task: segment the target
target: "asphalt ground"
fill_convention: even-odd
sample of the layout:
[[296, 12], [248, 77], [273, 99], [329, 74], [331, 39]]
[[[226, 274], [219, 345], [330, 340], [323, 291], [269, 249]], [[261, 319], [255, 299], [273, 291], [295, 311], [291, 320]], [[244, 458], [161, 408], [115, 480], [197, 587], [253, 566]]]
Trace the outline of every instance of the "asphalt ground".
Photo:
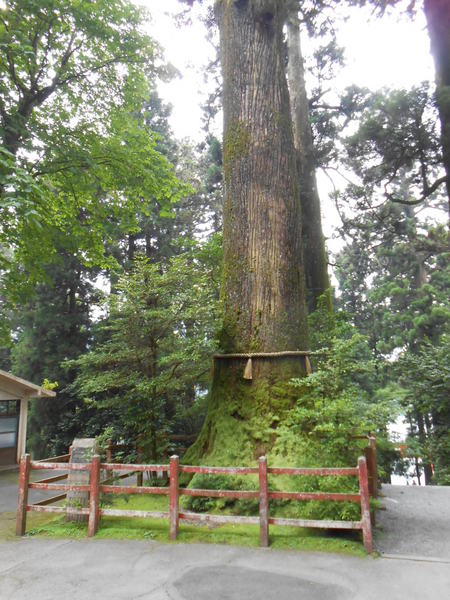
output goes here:
[[[377, 514], [376, 548], [390, 558], [359, 558], [336, 554], [298, 552], [199, 544], [166, 544], [150, 541], [104, 540], [54, 540], [42, 538], [24, 538], [0, 543], [0, 600], [7, 600], [91, 600], [292, 600], [378, 600], [383, 597], [392, 600], [423, 600], [447, 597], [450, 586], [450, 576], [448, 504], [450, 488], [424, 488], [393, 486], [383, 486], [383, 510]], [[10, 518], [16, 504], [17, 492], [17, 473], [0, 473], [0, 512], [4, 512], [3, 518]]]
[[450, 486], [404, 486], [382, 485], [382, 491], [381, 502], [383, 509], [377, 512], [377, 526], [375, 532], [375, 547], [379, 552], [387, 554], [424, 557], [450, 560]]
[[446, 597], [450, 588], [450, 569], [448, 563], [385, 559], [368, 557], [358, 558], [335, 554], [297, 552], [198, 544], [163, 544], [151, 541], [103, 540], [52, 540], [40, 538], [22, 538], [16, 541], [0, 543], [0, 599], [6, 600], [136, 600], [377, 600], [384, 598], [391, 600], [423, 600]]
[[[17, 507], [18, 489], [18, 470], [0, 471], [0, 513], [5, 512], [10, 512], [15, 511]], [[46, 498], [56, 495], [59, 492], [51, 492], [39, 490], [29, 490], [29, 494], [28, 499], [30, 504], [35, 503]], [[61, 474], [65, 471], [48, 471], [39, 470], [31, 472], [31, 480], [35, 481], [47, 478], [57, 474]]]

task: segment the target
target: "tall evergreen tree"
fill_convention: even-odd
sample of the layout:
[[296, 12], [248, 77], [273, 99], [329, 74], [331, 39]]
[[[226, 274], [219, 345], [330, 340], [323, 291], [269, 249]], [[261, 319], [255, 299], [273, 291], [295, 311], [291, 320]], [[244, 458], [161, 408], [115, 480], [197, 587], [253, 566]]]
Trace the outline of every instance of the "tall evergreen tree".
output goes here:
[[35, 297], [24, 306], [17, 317], [17, 342], [12, 346], [11, 370], [18, 375], [39, 384], [46, 380], [57, 383], [57, 396], [53, 402], [36, 400], [32, 401], [29, 429], [29, 446], [34, 456], [38, 458], [66, 452], [73, 439], [79, 431], [80, 404], [76, 396], [67, 389], [75, 374], [74, 370], [62, 370], [61, 363], [65, 360], [75, 358], [87, 349], [89, 340], [90, 322], [90, 308], [96, 300], [94, 289], [88, 278], [86, 270], [73, 253], [69, 252], [66, 248], [62, 248], [59, 254], [57, 263], [49, 270], [47, 282], [37, 286]]
[[[288, 91], [285, 72], [282, 29], [286, 16], [281, 4], [270, 0], [242, 2], [221, 0], [216, 5], [220, 36], [223, 83], [224, 129], [224, 253], [221, 295], [224, 312], [220, 343], [224, 353], [273, 352], [307, 350], [309, 345], [307, 332], [301, 237], [300, 206]], [[230, 461], [251, 460], [259, 453], [269, 452], [274, 442], [276, 425], [293, 403], [293, 395], [285, 381], [290, 377], [305, 374], [305, 358], [288, 356], [254, 359], [253, 364], [253, 381], [242, 379], [246, 360], [231, 357], [215, 360], [214, 376], [206, 420], [198, 440], [188, 452], [186, 460]]]

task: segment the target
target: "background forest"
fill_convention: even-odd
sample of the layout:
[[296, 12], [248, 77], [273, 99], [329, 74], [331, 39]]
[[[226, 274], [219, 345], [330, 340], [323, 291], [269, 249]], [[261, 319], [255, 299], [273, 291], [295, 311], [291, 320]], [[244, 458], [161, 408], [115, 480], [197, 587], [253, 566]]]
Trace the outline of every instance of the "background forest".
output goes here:
[[[221, 84], [218, 60], [207, 66], [208, 101], [204, 105], [204, 128], [201, 142], [175, 139], [170, 126], [171, 107], [158, 95], [158, 84], [179, 75], [165, 60], [163, 48], [145, 32], [149, 13], [127, 0], [8, 0], [0, 3], [0, 265], [1, 368], [36, 383], [56, 387], [57, 400], [32, 402], [28, 446], [37, 458], [65, 452], [75, 436], [102, 436], [122, 443], [133, 459], [138, 439], [148, 459], [160, 459], [173, 450], [176, 436], [198, 436], [206, 413], [212, 354], [225, 346], [220, 334], [221, 302], [223, 167], [222, 143], [213, 124], [221, 109]], [[295, 463], [300, 452], [305, 463], [345, 464], [360, 436], [376, 432], [384, 479], [413, 465], [422, 483], [450, 485], [449, 253], [448, 233], [450, 126], [450, 47], [442, 49], [429, 2], [307, 0], [286, 3], [290, 16], [286, 21], [286, 60], [293, 115], [302, 204], [307, 303], [313, 373], [289, 383], [298, 401], [277, 431], [276, 452]], [[370, 3], [374, 21], [396, 13], [412, 19], [425, 9], [436, 68], [436, 82], [418, 82], [410, 89], [370, 89], [353, 84], [338, 95], [336, 82], [345, 57], [335, 5], [344, 3], [349, 14]], [[316, 176], [320, 172], [333, 181], [332, 200], [340, 217], [334, 232], [342, 241], [336, 254], [325, 253]], [[212, 2], [180, 2], [175, 18], [180, 28], [190, 27], [190, 20], [201, 18], [210, 44], [218, 45]], [[409, 431], [401, 454], [389, 435], [389, 426], [401, 416]], [[450, 8], [439, 8], [450, 25]], [[269, 433], [257, 430], [262, 442]]]

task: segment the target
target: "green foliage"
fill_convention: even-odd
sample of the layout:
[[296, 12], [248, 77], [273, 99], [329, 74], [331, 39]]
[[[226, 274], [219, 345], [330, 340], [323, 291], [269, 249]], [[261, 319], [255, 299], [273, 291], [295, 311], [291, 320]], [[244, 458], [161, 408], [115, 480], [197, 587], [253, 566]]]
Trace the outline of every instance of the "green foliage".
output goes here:
[[[439, 155], [440, 147], [435, 108], [428, 84], [424, 83], [409, 90], [393, 90], [373, 93], [367, 107], [362, 113], [357, 132], [345, 140], [348, 156], [348, 163], [357, 175], [361, 177], [362, 185], [375, 187], [383, 183], [385, 197], [393, 201], [418, 202], [422, 201], [432, 193], [434, 181], [439, 177]], [[401, 172], [406, 173], [410, 196], [406, 198], [399, 197], [395, 187]], [[369, 194], [367, 187], [361, 201]], [[416, 199], [412, 193], [416, 190]]]
[[[221, 512], [225, 509], [230, 508], [234, 514], [257, 514], [258, 510], [258, 502], [246, 500], [247, 501], [238, 501], [227, 498], [221, 499], [202, 497], [196, 497], [188, 496], [184, 499], [183, 503], [186, 508], [195, 512]], [[199, 489], [222, 490], [256, 490], [257, 486], [256, 481], [250, 477], [243, 477], [224, 475], [211, 475], [195, 474], [190, 483], [191, 488]]]
[[159, 59], [159, 51], [155, 43], [140, 30], [143, 13], [127, 1], [75, 2], [71, 0], [38, 2], [33, 0], [10, 0], [0, 14], [0, 131], [3, 143], [0, 159], [0, 192], [2, 203], [0, 210], [0, 267], [5, 272], [2, 280], [3, 294], [12, 304], [23, 301], [23, 295], [45, 276], [45, 264], [56, 260], [62, 235], [73, 241], [72, 249], [85, 264], [111, 266], [115, 260], [105, 256], [105, 245], [109, 240], [111, 222], [119, 223], [124, 232], [137, 229], [137, 214], [149, 214], [154, 201], [168, 212], [172, 203], [188, 190], [176, 178], [170, 164], [157, 148], [157, 138], [147, 127], [143, 104], [151, 98], [150, 81], [164, 70], [154, 65]]
[[209, 358], [213, 349], [213, 335], [217, 310], [216, 303], [217, 291], [211, 283], [211, 273], [200, 260], [206, 251], [203, 247], [198, 254], [194, 251], [174, 257], [165, 263], [151, 263], [143, 257], [137, 257], [130, 273], [122, 276], [117, 285], [117, 292], [109, 297], [107, 304], [109, 315], [103, 324], [105, 341], [69, 365], [81, 369], [74, 385], [88, 405], [101, 409], [112, 409], [116, 416], [110, 424], [114, 429], [116, 439], [134, 442], [139, 438], [148, 455], [155, 461], [164, 452], [168, 433], [177, 429], [188, 433], [197, 427], [203, 405], [202, 398], [209, 370]]
[[414, 415], [418, 412], [425, 417], [426, 435], [420, 436], [417, 425], [411, 429], [407, 441], [410, 456], [422, 456], [425, 461], [433, 464], [434, 468], [433, 482], [442, 485], [450, 485], [450, 434], [449, 430], [450, 416], [450, 371], [448, 360], [450, 349], [450, 337], [447, 331], [438, 342], [424, 344], [418, 352], [408, 352], [400, 358], [398, 366], [399, 381], [404, 390], [403, 404], [407, 415]]
[[[75, 257], [61, 250], [58, 256], [59, 261], [47, 270], [48, 281], [37, 286], [34, 296], [14, 318], [14, 333], [15, 341], [11, 348], [11, 369], [13, 373], [50, 389], [56, 389], [57, 395], [56, 400], [36, 399], [31, 404], [28, 432], [28, 444], [36, 459], [51, 455], [65, 453], [78, 431], [77, 420], [81, 419], [80, 404], [77, 399], [67, 388], [75, 375], [73, 370], [63, 371], [59, 364], [65, 359], [73, 359], [86, 350], [89, 340], [89, 316], [90, 304], [96, 300], [96, 293], [86, 277], [86, 270]], [[84, 414], [85, 421], [93, 416]]]
[[[441, 336], [445, 332], [450, 315], [448, 299], [449, 272], [448, 263], [448, 231], [443, 224], [445, 203], [440, 186], [443, 182], [439, 168], [440, 158], [436, 116], [427, 87], [423, 85], [410, 91], [396, 91], [376, 97], [364, 115], [359, 130], [348, 141], [348, 163], [360, 177], [360, 184], [347, 186], [346, 194], [358, 211], [344, 222], [344, 231], [352, 236], [352, 242], [338, 255], [337, 274], [342, 292], [338, 302], [345, 308], [353, 323], [368, 337], [372, 353], [380, 362], [383, 356], [387, 359], [384, 378], [375, 398], [397, 398], [410, 425], [410, 434], [407, 442], [410, 459], [415, 463], [418, 456], [422, 457], [426, 484], [431, 482], [432, 464], [436, 463], [441, 452], [445, 455], [446, 440], [438, 432], [442, 428], [436, 406], [442, 406], [442, 414], [446, 412], [446, 402], [442, 396], [432, 394], [432, 385], [422, 385], [421, 394], [414, 391], [423, 379], [422, 366], [426, 356], [439, 355]], [[441, 460], [434, 481], [445, 478]], [[428, 209], [425, 218], [420, 213], [424, 206]], [[405, 468], [400, 461], [397, 468]]]

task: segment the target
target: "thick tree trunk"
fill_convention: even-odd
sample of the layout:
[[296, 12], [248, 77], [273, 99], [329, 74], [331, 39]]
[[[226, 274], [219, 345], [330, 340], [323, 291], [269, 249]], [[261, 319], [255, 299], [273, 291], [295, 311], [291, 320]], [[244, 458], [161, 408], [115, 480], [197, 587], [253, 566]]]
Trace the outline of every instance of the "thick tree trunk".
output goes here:
[[306, 288], [306, 299], [309, 312], [314, 311], [317, 307], [319, 297], [327, 293], [327, 306], [332, 312], [332, 305], [328, 272], [327, 258], [321, 220], [320, 200], [316, 181], [313, 139], [310, 121], [309, 104], [306, 90], [303, 59], [301, 49], [300, 27], [296, 5], [287, 20], [288, 44], [288, 74], [295, 145], [299, 178], [302, 218], [302, 234]]
[[[224, 136], [224, 175], [225, 179], [223, 276], [221, 295], [224, 311], [221, 345], [224, 353], [273, 352], [309, 349], [307, 328], [302, 257], [300, 203], [288, 92], [285, 71], [282, 32], [284, 17], [282, 3], [271, 0], [218, 0], [216, 7], [220, 30], [221, 57], [223, 74]], [[206, 420], [198, 440], [184, 458], [188, 461], [205, 460], [209, 462], [232, 464], [233, 460], [250, 461], [271, 448], [276, 438], [276, 428], [295, 399], [287, 381], [293, 376], [302, 376], [305, 372], [304, 357], [254, 358], [252, 381], [242, 379], [246, 359], [215, 358], [213, 383]]]
[[447, 0], [424, 0], [424, 11], [426, 16], [428, 29], [431, 45], [431, 50], [434, 58], [436, 77], [436, 98], [441, 124], [441, 138], [443, 158], [443, 162], [447, 178], [446, 183], [449, 202], [449, 212], [450, 210], [450, 2]]

